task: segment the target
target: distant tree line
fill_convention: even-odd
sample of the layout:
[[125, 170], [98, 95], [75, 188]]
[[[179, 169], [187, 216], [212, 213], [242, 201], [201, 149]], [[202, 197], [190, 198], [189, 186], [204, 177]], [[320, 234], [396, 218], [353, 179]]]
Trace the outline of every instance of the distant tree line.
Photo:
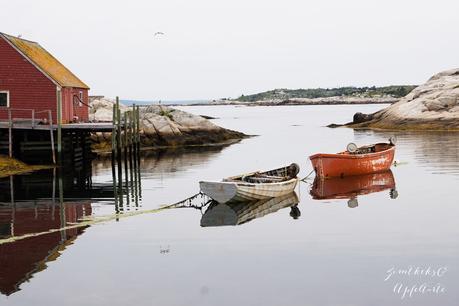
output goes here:
[[301, 89], [277, 89], [250, 95], [242, 95], [235, 100], [249, 102], [278, 99], [305, 98], [322, 98], [338, 96], [380, 97], [390, 97], [399, 98], [404, 96], [411, 92], [416, 86], [412, 85], [393, 85], [395, 86], [374, 87], [376, 86], [368, 87], [351, 87], [329, 88]]

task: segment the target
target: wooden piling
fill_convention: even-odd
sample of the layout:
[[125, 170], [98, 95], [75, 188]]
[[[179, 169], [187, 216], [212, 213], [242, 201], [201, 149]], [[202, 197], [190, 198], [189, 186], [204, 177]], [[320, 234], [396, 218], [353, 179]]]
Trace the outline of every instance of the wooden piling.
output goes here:
[[36, 128], [35, 127], [35, 109], [32, 109], [31, 114], [32, 112], [32, 129]]
[[128, 163], [128, 119], [127, 121], [128, 114], [126, 111], [124, 114], [123, 130], [124, 128], [124, 140], [123, 144], [124, 158], [125, 181], [126, 189], [126, 205], [129, 210], [129, 184]]
[[[137, 150], [136, 149], [136, 145], [137, 141], [136, 134], [137, 116], [136, 111], [136, 106], [137, 105], [133, 104], [132, 108], [132, 114], [133, 118], [132, 123], [133, 127], [132, 128], [133, 134], [133, 138], [134, 150]], [[135, 151], [134, 152], [135, 155]]]
[[136, 111], [136, 131], [135, 131], [137, 139], [137, 148], [140, 153], [140, 110], [139, 106], [137, 106]]
[[111, 141], [112, 147], [112, 164], [114, 165], [116, 154], [116, 125], [117, 111], [116, 104], [113, 104], [113, 108], [112, 127]]
[[140, 200], [142, 197], [141, 179], [140, 162], [140, 142], [141, 144], [140, 135], [140, 109], [138, 105], [136, 108], [136, 128], [137, 146], [137, 163], [138, 173], [137, 171], [138, 179], [138, 196]]
[[124, 206], [123, 205], [123, 189], [122, 182], [123, 184], [122, 177], [122, 160], [121, 162], [122, 154], [121, 147], [122, 143], [121, 132], [121, 113], [119, 105], [119, 97], [116, 97], [117, 113], [117, 138], [116, 143], [117, 141], [117, 155], [118, 177], [118, 181], [119, 197], [120, 207]]
[[52, 114], [51, 110], [48, 110], [49, 123], [50, 131], [50, 136], [51, 146], [52, 156], [53, 164], [56, 164], [55, 148], [54, 143], [54, 136], [53, 127]]
[[13, 123], [11, 112], [11, 109], [8, 109], [9, 132], [9, 157], [12, 158], [13, 156], [13, 144], [12, 146], [13, 139], [12, 135]]
[[61, 162], [62, 158], [62, 98], [61, 91], [57, 89], [57, 138], [58, 146], [57, 144], [58, 150], [58, 154], [59, 162]]
[[117, 131], [116, 127], [117, 113], [117, 105], [113, 103], [113, 107], [112, 128], [111, 140], [112, 146], [112, 154], [111, 158], [112, 168], [112, 175], [113, 187], [115, 203], [115, 212], [119, 214], [118, 203], [117, 185], [116, 170], [116, 165], [115, 167], [116, 159], [116, 142], [117, 136], [116, 138]]
[[133, 160], [132, 147], [133, 143], [132, 138], [133, 132], [132, 134], [132, 129], [133, 119], [132, 121], [133, 116], [132, 111], [128, 111], [128, 127], [127, 131], [128, 137], [128, 151], [129, 159], [128, 157], [129, 163], [129, 173], [131, 192], [131, 196], [134, 196], [133, 192], [134, 188], [133, 175]]

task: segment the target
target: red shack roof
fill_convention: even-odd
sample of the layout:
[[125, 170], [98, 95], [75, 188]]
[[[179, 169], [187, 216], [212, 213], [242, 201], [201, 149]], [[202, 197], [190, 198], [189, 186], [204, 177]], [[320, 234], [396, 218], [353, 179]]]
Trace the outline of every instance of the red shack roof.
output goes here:
[[62, 87], [71, 87], [89, 89], [89, 87], [76, 76], [39, 44], [35, 42], [23, 39], [2, 33], [0, 33], [0, 37], [2, 37], [8, 42], [42, 72], [56, 83]]

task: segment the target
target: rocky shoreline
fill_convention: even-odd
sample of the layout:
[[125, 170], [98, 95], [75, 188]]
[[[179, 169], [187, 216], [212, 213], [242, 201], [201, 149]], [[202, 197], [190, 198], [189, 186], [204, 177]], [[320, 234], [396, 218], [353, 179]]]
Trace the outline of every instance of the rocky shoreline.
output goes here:
[[[191, 114], [168, 106], [154, 105], [140, 107], [140, 136], [141, 146], [145, 148], [159, 148], [172, 147], [213, 145], [238, 141], [249, 136], [239, 132], [223, 128], [216, 125], [207, 119], [201, 116]], [[91, 122], [111, 122], [112, 118], [112, 108], [115, 100], [98, 97], [90, 102], [91, 107], [90, 118]], [[96, 151], [111, 150], [111, 133], [95, 133], [91, 137], [94, 144], [93, 147]], [[120, 107], [122, 112], [129, 110], [129, 107], [122, 105]]]
[[424, 84], [419, 86], [398, 102], [384, 109], [372, 114], [355, 113], [352, 122], [343, 125], [335, 124], [330, 125], [330, 127], [344, 126], [359, 129], [369, 128], [378, 129], [401, 130], [459, 130], [459, 68], [441, 72], [433, 76]]
[[275, 106], [298, 105], [341, 105], [374, 104], [391, 104], [396, 103], [400, 99], [392, 97], [379, 97], [371, 98], [367, 97], [337, 96], [336, 97], [318, 98], [308, 99], [310, 98], [297, 98], [283, 99], [263, 100], [251, 102], [240, 101], [234, 100], [217, 100], [206, 104], [202, 103], [191, 104], [191, 106], [217, 106], [222, 105], [257, 106]]

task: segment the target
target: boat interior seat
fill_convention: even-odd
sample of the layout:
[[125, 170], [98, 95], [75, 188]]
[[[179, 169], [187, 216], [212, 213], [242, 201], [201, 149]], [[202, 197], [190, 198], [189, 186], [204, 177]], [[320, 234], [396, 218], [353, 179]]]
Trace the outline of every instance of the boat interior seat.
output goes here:
[[277, 176], [259, 175], [255, 175], [251, 176], [243, 177], [242, 180], [246, 182], [253, 183], [268, 183], [281, 182], [285, 180], [285, 179], [286, 178]]
[[365, 154], [372, 153], [376, 152], [376, 147], [373, 145], [369, 146], [364, 146], [360, 147], [354, 152], [347, 152], [347, 153], [352, 155]]

